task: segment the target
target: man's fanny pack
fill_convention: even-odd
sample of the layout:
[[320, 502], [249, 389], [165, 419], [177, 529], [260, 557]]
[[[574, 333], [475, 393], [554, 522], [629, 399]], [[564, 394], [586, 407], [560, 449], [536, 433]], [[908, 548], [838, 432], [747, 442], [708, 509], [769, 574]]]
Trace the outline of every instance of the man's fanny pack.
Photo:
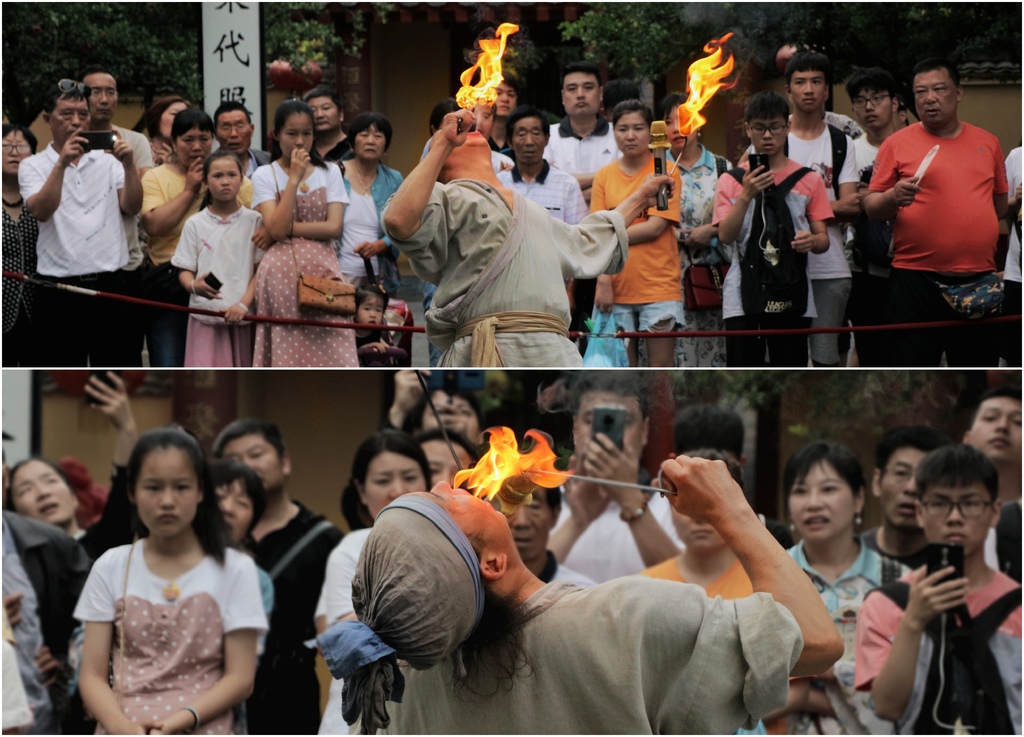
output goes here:
[[946, 284], [937, 280], [933, 280], [948, 304], [961, 316], [968, 319], [975, 319], [1001, 314], [1004, 292], [1003, 281], [993, 272], [967, 282], [958, 284]]

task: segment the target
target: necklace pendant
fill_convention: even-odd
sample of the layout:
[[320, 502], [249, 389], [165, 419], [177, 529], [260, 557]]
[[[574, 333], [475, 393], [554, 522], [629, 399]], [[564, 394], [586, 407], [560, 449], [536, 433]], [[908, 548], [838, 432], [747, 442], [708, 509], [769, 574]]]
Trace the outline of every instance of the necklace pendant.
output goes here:
[[310, 188], [309, 183], [304, 181], [300, 183], [299, 187], [299, 191], [304, 194], [309, 192]]
[[769, 240], [764, 250], [764, 256], [767, 262], [773, 267], [778, 265], [779, 261], [779, 252]]
[[170, 582], [162, 588], [163, 598], [169, 603], [175, 603], [180, 595], [180, 590], [175, 582]]

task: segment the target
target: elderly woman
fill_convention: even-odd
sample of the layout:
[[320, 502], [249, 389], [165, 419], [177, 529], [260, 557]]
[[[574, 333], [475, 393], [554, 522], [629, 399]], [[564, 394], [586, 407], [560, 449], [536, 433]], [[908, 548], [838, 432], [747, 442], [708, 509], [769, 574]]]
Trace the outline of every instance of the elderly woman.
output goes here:
[[[184, 109], [175, 116], [169, 133], [173, 152], [169, 160], [145, 173], [142, 181], [144, 196], [141, 214], [141, 224], [149, 236], [147, 257], [142, 278], [144, 296], [166, 303], [188, 305], [189, 295], [178, 281], [177, 269], [169, 263], [175, 252], [185, 221], [199, 211], [205, 192], [203, 181], [203, 166], [212, 149], [215, 125], [203, 110]], [[184, 365], [188, 319], [187, 313], [157, 309], [150, 319], [146, 337], [150, 365], [156, 367], [180, 367]], [[251, 205], [253, 193], [252, 183], [244, 177], [238, 200], [247, 207]]]
[[857, 533], [865, 500], [865, 480], [859, 460], [843, 445], [818, 441], [806, 445], [788, 460], [783, 478], [790, 518], [801, 541], [788, 551], [814, 584], [838, 631], [848, 646], [839, 662], [813, 679], [797, 679], [792, 682], [787, 707], [775, 716], [788, 714], [790, 734], [893, 734], [894, 724], [879, 718], [872, 707], [870, 692], [856, 691], [854, 685], [856, 650], [854, 646], [858, 611], [869, 591], [906, 573], [905, 567], [875, 552], [862, 543]]
[[[380, 220], [381, 210], [403, 181], [402, 174], [381, 163], [391, 143], [392, 127], [387, 118], [377, 113], [367, 112], [357, 116], [349, 125], [348, 136], [353, 145], [352, 157], [346, 160], [344, 172], [345, 184], [350, 200], [344, 219], [341, 238], [340, 267], [347, 280], [358, 287], [366, 286], [374, 275], [378, 277], [377, 282], [393, 295], [401, 285], [396, 262], [398, 252], [383, 231]], [[375, 274], [367, 274], [366, 260], [370, 260]]]
[[[38, 238], [38, 223], [25, 207], [19, 190], [18, 173], [21, 161], [36, 153], [37, 139], [27, 127], [4, 123], [2, 151], [3, 223], [2, 259], [3, 269], [31, 276], [36, 272], [36, 242]], [[2, 293], [3, 323], [3, 367], [35, 366], [32, 347], [37, 336], [33, 335], [31, 311], [35, 287], [23, 281], [4, 279]]]
[[143, 119], [150, 142], [154, 166], [158, 166], [171, 160], [174, 152], [171, 140], [171, 129], [176, 114], [192, 106], [189, 102], [179, 95], [171, 95], [158, 100], [143, 113]]
[[[757, 594], [731, 602], [708, 598], [700, 588], [633, 576], [584, 589], [567, 582], [544, 584], [523, 566], [505, 517], [485, 501], [441, 483], [428, 494], [407, 494], [381, 511], [363, 550], [353, 585], [353, 603], [360, 622], [339, 622], [319, 638], [334, 677], [345, 677], [344, 714], [350, 724], [361, 718], [364, 734], [385, 727], [396, 733], [644, 733], [730, 732], [784, 702], [788, 675], [820, 672], [842, 653], [842, 645], [810, 582], [760, 524], [722, 462], [681, 458], [664, 463], [663, 473], [679, 492], [672, 500], [679, 511], [710, 519], [742, 560]], [[387, 705], [393, 695], [400, 705]]]

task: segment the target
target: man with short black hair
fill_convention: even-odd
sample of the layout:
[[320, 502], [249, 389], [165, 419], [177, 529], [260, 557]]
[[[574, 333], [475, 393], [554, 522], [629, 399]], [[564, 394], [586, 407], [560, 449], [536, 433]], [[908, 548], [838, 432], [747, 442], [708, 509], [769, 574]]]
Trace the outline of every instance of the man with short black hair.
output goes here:
[[[958, 120], [958, 107], [964, 95], [955, 64], [934, 57], [918, 63], [914, 68], [913, 87], [920, 123], [908, 126], [887, 138], [879, 149], [869, 192], [862, 201], [869, 218], [895, 221], [893, 235], [895, 252], [890, 279], [887, 324], [961, 320], [963, 326], [899, 331], [890, 342], [887, 366], [939, 366], [944, 352], [949, 367], [998, 365], [998, 327], [971, 320], [972, 309], [996, 288], [995, 260], [1000, 218], [1006, 213], [1008, 188], [1002, 151], [995, 135]], [[916, 173], [926, 157], [937, 145], [938, 149], [920, 182]]]
[[548, 547], [549, 535], [555, 527], [562, 511], [561, 488], [545, 489], [538, 488], [532, 495], [531, 501], [521, 504], [508, 519], [515, 545], [527, 569], [545, 583], [556, 581], [568, 581], [583, 587], [596, 585], [592, 579], [559, 563], [555, 555]]
[[341, 161], [350, 157], [352, 150], [351, 143], [343, 129], [344, 111], [338, 91], [322, 84], [309, 91], [303, 99], [314, 110], [315, 137], [317, 150], [325, 161]]
[[[895, 80], [889, 72], [878, 67], [855, 71], [845, 85], [857, 120], [866, 134], [853, 141], [853, 155], [855, 159], [858, 196], [861, 202], [866, 194], [878, 148], [896, 129], [896, 116], [898, 105]], [[854, 326], [880, 325], [885, 323], [890, 258], [883, 257], [891, 246], [892, 223], [875, 221], [866, 217], [860, 204], [861, 213], [856, 223], [852, 262], [848, 265], [852, 273], [852, 289], [847, 307], [847, 315]], [[885, 347], [888, 337], [883, 333], [857, 332], [855, 339], [859, 366], [874, 367], [886, 365]]]
[[270, 629], [256, 675], [254, 690], [247, 702], [249, 731], [253, 734], [316, 734], [320, 722], [319, 691], [315, 670], [315, 652], [303, 644], [315, 636], [314, 619], [317, 600], [322, 588], [328, 556], [342, 539], [342, 533], [329, 522], [289, 496], [285, 487], [291, 472], [291, 463], [278, 425], [260, 420], [241, 419], [226, 426], [213, 442], [214, 457], [241, 461], [254, 470], [263, 483], [266, 494], [266, 508], [251, 532], [251, 549], [258, 565], [268, 572], [274, 584], [275, 606], [270, 618]]
[[[877, 715], [896, 722], [899, 734], [957, 733], [965, 729], [982, 734], [1021, 734], [1021, 603], [1019, 583], [986, 565], [984, 550], [985, 537], [999, 517], [997, 468], [980, 451], [970, 446], [950, 444], [929, 453], [917, 466], [918, 520], [929, 542], [962, 545], [963, 568], [959, 578], [953, 566], [944, 566], [930, 573], [924, 566], [868, 595], [857, 616], [856, 661], [856, 689], [871, 691]], [[957, 631], [968, 626], [974, 631], [968, 638]], [[989, 636], [981, 637], [982, 621], [986, 623]]]
[[255, 129], [249, 110], [239, 101], [228, 101], [221, 104], [216, 110], [213, 116], [215, 136], [220, 147], [236, 154], [245, 166], [244, 175], [250, 178], [259, 166], [271, 164], [270, 154], [251, 146]]
[[[787, 155], [790, 160], [814, 170], [822, 178], [833, 214], [827, 225], [829, 246], [824, 252], [810, 252], [807, 262], [817, 313], [810, 323], [813, 328], [838, 327], [842, 325], [852, 285], [850, 270], [844, 250], [843, 228], [838, 221], [853, 221], [860, 213], [852, 139], [840, 130], [826, 123], [823, 114], [831, 83], [831, 65], [827, 56], [818, 52], [808, 51], [795, 54], [786, 65], [786, 91], [793, 109], [790, 121]], [[845, 365], [845, 354], [840, 354], [837, 333], [821, 333], [810, 336], [810, 356], [814, 366], [831, 367]]]
[[[88, 129], [90, 117], [89, 87], [75, 80], [62, 80], [47, 91], [42, 115], [54, 138], [50, 146], [19, 164], [19, 184], [26, 207], [39, 222], [37, 274], [49, 280], [100, 291], [117, 291], [121, 284], [117, 273], [129, 263], [128, 243], [121, 217], [134, 217], [141, 209], [143, 192], [131, 144], [116, 136], [111, 150], [88, 150], [88, 141], [79, 134]], [[138, 366], [139, 356], [117, 328], [126, 318], [127, 307], [113, 300], [84, 297], [56, 289], [40, 289], [37, 294], [36, 317], [40, 335], [39, 348], [42, 366]]]
[[918, 464], [927, 453], [952, 442], [945, 434], [926, 426], [901, 426], [888, 431], [876, 445], [872, 493], [880, 501], [882, 525], [862, 532], [861, 541], [869, 548], [914, 569], [925, 564], [927, 540], [917, 518], [917, 489], [914, 478]]
[[549, 137], [548, 129], [543, 113], [533, 106], [518, 106], [508, 118], [506, 130], [509, 142], [515, 155], [515, 165], [511, 170], [498, 172], [498, 180], [507, 187], [540, 204], [554, 217], [572, 225], [579, 223], [589, 212], [578, 182], [572, 175], [550, 166], [544, 158], [544, 153]]

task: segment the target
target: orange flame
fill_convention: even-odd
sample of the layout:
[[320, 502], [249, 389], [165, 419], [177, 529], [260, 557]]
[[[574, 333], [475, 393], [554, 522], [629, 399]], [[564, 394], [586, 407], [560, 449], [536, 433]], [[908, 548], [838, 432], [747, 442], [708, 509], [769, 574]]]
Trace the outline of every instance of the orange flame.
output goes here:
[[730, 89], [736, 85], [736, 81], [726, 83], [721, 81], [734, 70], [734, 59], [731, 52], [725, 62], [721, 63], [723, 46], [734, 34], [730, 32], [719, 39], [711, 41], [703, 47], [710, 55], [696, 61], [689, 67], [687, 75], [687, 85], [690, 92], [687, 100], [678, 107], [678, 128], [680, 135], [689, 136], [706, 123], [706, 118], [699, 113], [720, 89]]
[[[495, 104], [497, 97], [497, 87], [503, 80], [501, 69], [501, 59], [505, 50], [507, 37], [519, 31], [519, 26], [511, 23], [503, 23], [497, 28], [495, 39], [480, 39], [479, 44], [481, 51], [475, 64], [459, 76], [463, 86], [456, 95], [456, 101], [461, 108], [471, 110], [481, 103], [489, 106]], [[479, 79], [476, 85], [470, 84], [478, 68], [480, 72]]]
[[528, 430], [524, 437], [533, 441], [533, 446], [527, 453], [521, 454], [513, 431], [507, 427], [494, 427], [487, 430], [490, 448], [473, 468], [456, 472], [453, 485], [457, 487], [464, 483], [478, 497], [492, 500], [499, 492], [504, 482], [513, 477], [523, 477], [535, 486], [555, 489], [571, 476], [571, 472], [559, 471], [553, 463], [557, 457], [551, 447], [549, 438], [544, 434], [535, 430]]

